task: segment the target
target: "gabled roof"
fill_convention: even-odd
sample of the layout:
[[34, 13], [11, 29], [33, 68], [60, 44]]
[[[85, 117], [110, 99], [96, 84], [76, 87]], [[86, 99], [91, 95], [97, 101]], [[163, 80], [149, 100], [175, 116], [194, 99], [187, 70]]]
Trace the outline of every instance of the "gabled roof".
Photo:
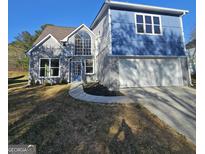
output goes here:
[[102, 6], [100, 10], [94, 20], [92, 24], [91, 23], [91, 28], [92, 30], [99, 21], [105, 12], [108, 8], [112, 8], [122, 10], [142, 11], [150, 12], [163, 13], [172, 15], [181, 16], [189, 12], [188, 10], [184, 10], [169, 8], [153, 6], [148, 5], [136, 4], [125, 2], [120, 2], [116, 1], [106, 0]]
[[45, 28], [37, 39], [34, 43], [33, 45], [35, 45], [45, 38], [47, 36], [50, 34], [59, 42], [60, 42], [60, 40], [64, 38], [75, 30], [77, 28], [71, 27], [67, 27], [55, 26], [49, 25], [45, 27]]
[[60, 43], [52, 34], [49, 34], [46, 36], [37, 43], [34, 45], [33, 46], [33, 47], [25, 53], [28, 55], [29, 55], [31, 51], [32, 51], [40, 45], [50, 38], [51, 38], [56, 41], [57, 45], [58, 44], [63, 48], [64, 48]]
[[84, 24], [81, 25], [69, 34], [64, 38], [60, 41], [65, 42], [69, 39], [67, 38], [69, 38], [77, 32], [82, 28], [85, 27], [91, 34], [95, 36], [95, 34]]

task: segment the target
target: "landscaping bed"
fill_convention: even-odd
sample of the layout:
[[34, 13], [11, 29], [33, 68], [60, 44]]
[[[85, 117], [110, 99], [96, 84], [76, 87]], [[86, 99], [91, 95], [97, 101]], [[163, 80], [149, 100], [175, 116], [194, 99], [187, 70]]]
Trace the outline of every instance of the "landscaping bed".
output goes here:
[[83, 84], [84, 91], [89, 94], [93, 95], [102, 96], [124, 96], [121, 92], [117, 91], [108, 91], [110, 90], [106, 87], [102, 85], [97, 82], [93, 82], [89, 83]]

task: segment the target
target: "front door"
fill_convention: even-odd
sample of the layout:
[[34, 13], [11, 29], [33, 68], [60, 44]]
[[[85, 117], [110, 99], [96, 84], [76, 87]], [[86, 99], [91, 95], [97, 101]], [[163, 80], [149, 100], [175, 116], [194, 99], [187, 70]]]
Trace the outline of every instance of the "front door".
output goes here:
[[72, 81], [81, 81], [82, 79], [82, 62], [80, 61], [72, 61], [72, 66], [71, 64], [72, 70]]

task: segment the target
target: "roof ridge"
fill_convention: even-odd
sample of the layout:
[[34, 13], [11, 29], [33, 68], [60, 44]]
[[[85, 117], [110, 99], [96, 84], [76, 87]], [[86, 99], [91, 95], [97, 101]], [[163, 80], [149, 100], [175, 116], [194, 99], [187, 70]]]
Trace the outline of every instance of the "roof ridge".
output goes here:
[[66, 28], [78, 28], [73, 26], [66, 27], [68, 26], [64, 26], [52, 25], [46, 25], [46, 27], [50, 27], [48, 26], [53, 27]]

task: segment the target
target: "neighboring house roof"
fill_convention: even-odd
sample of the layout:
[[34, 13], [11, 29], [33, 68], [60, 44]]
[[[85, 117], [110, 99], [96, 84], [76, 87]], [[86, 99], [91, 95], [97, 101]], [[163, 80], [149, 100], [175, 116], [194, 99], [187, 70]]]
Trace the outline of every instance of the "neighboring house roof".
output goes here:
[[96, 17], [91, 25], [91, 28], [92, 30], [99, 21], [104, 14], [107, 9], [109, 8], [113, 8], [125, 10], [140, 11], [154, 12], [161, 13], [166, 13], [172, 15], [176, 15], [181, 16], [189, 12], [188, 10], [183, 10], [170, 8], [160, 7], [145, 5], [140, 4], [136, 4], [124, 2], [110, 1], [106, 0], [98, 13]]
[[49, 25], [45, 27], [45, 28], [37, 39], [34, 43], [33, 45], [35, 45], [45, 38], [47, 36], [50, 34], [59, 42], [60, 42], [60, 40], [64, 38], [75, 30], [77, 28], [71, 27], [65, 27], [55, 26]]
[[192, 40], [186, 44], [186, 47], [187, 49], [196, 48], [196, 39], [194, 39]]

